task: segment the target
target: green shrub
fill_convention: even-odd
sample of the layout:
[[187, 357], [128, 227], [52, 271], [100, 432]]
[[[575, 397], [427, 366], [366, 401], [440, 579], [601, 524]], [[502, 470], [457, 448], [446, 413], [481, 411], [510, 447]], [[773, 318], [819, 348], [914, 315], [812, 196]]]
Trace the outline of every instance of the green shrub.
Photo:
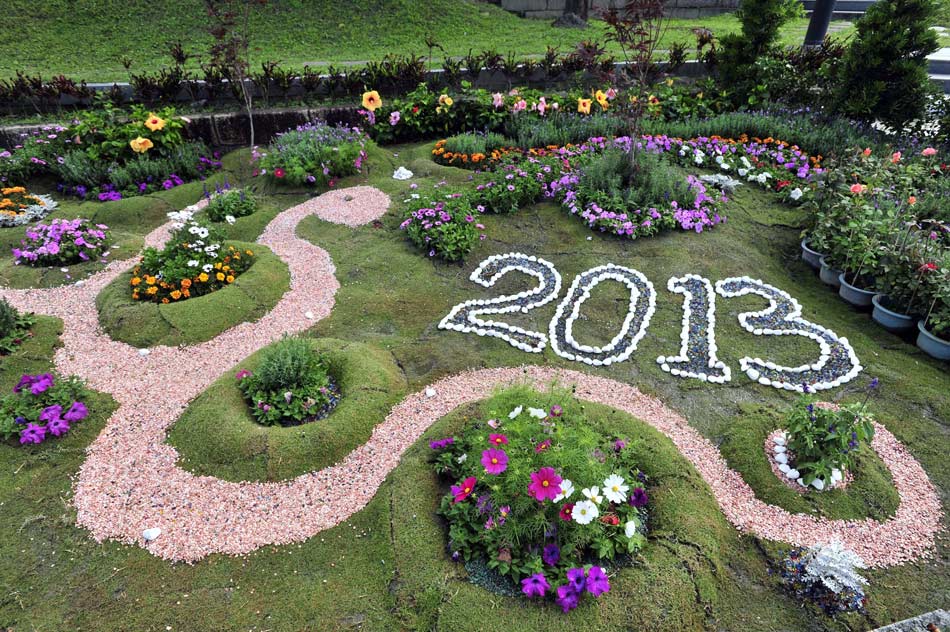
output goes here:
[[214, 194], [209, 194], [209, 203], [205, 210], [208, 218], [213, 222], [233, 221], [235, 218], [242, 217], [252, 214], [257, 209], [257, 203], [252, 193], [247, 189], [243, 188], [235, 189], [226, 184], [226, 188], [218, 187]]
[[838, 86], [835, 96], [838, 111], [850, 117], [868, 121], [880, 120], [899, 131], [908, 123], [922, 117], [927, 98], [935, 89], [929, 78], [927, 56], [938, 49], [938, 37], [930, 27], [934, 24], [936, 9], [934, 0], [881, 0], [873, 4], [856, 24], [856, 35], [843, 59], [837, 74]]
[[5, 299], [0, 298], [0, 355], [10, 354], [20, 343], [35, 321], [32, 314], [21, 314]]
[[319, 121], [302, 125], [277, 136], [263, 153], [254, 152], [254, 158], [258, 160], [261, 171], [277, 182], [298, 186], [326, 186], [337, 178], [358, 173], [366, 156], [364, 149], [366, 136], [357, 129], [330, 125]]
[[294, 425], [317, 418], [329, 412], [329, 408], [339, 400], [339, 390], [330, 378], [327, 356], [315, 352], [310, 341], [299, 338], [287, 337], [267, 349], [256, 372], [240, 371], [237, 375], [240, 389], [252, 407], [252, 414], [258, 422], [264, 425]]
[[445, 151], [453, 153], [458, 153], [471, 155], [476, 153], [487, 154], [494, 150], [510, 146], [514, 143], [504, 136], [504, 135], [492, 132], [484, 133], [475, 133], [467, 132], [446, 138]]
[[558, 113], [542, 118], [526, 115], [512, 115], [505, 126], [505, 136], [514, 140], [519, 147], [527, 149], [545, 147], [549, 145], [562, 145], [581, 143], [592, 137], [608, 137], [622, 135], [627, 131], [627, 124], [622, 118], [610, 115], [584, 116], [572, 113]]

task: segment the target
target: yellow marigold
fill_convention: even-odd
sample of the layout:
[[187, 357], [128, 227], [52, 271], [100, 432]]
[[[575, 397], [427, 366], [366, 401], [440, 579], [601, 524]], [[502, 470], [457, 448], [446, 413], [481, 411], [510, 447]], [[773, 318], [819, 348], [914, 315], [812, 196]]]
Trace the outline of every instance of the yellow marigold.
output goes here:
[[226, 277], [226, 282], [229, 283], [233, 283], [235, 279], [236, 278], [232, 275], [230, 275]]
[[170, 293], [170, 295], [173, 299], [178, 300], [182, 295], [182, 294], [179, 290], [175, 290]]
[[152, 276], [146, 276], [145, 279], [147, 285], [155, 285], [156, 281], [156, 277]]
[[201, 272], [198, 276], [198, 280], [203, 283], [208, 281], [209, 278], [207, 273]]
[[186, 289], [181, 291], [183, 292], [182, 293], [185, 298], [191, 297], [190, 296], [190, 291]]
[[129, 144], [133, 151], [137, 153], [145, 153], [146, 151], [154, 146], [151, 140], [142, 137], [138, 137], [132, 140], [131, 140]]
[[245, 253], [246, 254], [249, 256], [253, 256], [253, 252], [250, 250], [246, 250]]
[[25, 194], [26, 190], [24, 186], [19, 186], [15, 187], [2, 188], [2, 195], [21, 194]]
[[133, 292], [132, 296], [133, 300], [139, 300], [140, 298], [140, 294], [139, 296], [138, 292]]
[[144, 125], [151, 131], [160, 131], [165, 127], [166, 121], [162, 119], [153, 113], [149, 113]]
[[214, 264], [214, 268], [220, 270], [222, 266], [222, 262], [218, 262]]
[[185, 289], [189, 288], [192, 284], [192, 283], [191, 279], [186, 278], [181, 281], [181, 286], [184, 290]]
[[168, 298], [162, 298], [161, 302], [164, 304], [168, 304], [170, 302]]
[[147, 289], [147, 294], [153, 295], [157, 293], [158, 289], [156, 286], [152, 286]]
[[222, 281], [225, 279], [225, 275], [221, 272], [216, 273], [216, 275], [217, 281]]
[[134, 288], [134, 286], [138, 286], [141, 282], [141, 278], [136, 276], [131, 279], [130, 283]]
[[368, 110], [373, 112], [382, 105], [381, 97], [376, 90], [364, 92], [362, 99], [362, 106]]
[[592, 102], [591, 99], [578, 98], [578, 103], [577, 112], [584, 114], [590, 114], [590, 110]]

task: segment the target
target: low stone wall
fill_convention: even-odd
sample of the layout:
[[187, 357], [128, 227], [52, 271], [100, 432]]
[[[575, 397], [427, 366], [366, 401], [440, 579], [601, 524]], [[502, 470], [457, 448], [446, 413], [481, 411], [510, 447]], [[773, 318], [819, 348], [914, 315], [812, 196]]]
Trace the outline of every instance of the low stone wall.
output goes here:
[[[668, 14], [673, 17], [693, 18], [724, 13], [734, 11], [738, 8], [739, 0], [667, 0], [666, 7]], [[495, 3], [507, 10], [517, 14], [522, 17], [548, 19], [556, 18], [563, 14], [566, 0], [497, 0]], [[590, 7], [591, 13], [612, 8], [622, 8], [627, 0], [592, 0]]]

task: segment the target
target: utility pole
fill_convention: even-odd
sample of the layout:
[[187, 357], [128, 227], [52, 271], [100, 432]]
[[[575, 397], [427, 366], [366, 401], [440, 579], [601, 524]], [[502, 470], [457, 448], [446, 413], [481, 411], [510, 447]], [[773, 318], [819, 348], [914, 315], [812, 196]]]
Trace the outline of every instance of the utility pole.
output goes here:
[[812, 15], [807, 30], [803, 46], [807, 48], [820, 46], [825, 38], [834, 10], [836, 4], [836, 0], [816, 0]]

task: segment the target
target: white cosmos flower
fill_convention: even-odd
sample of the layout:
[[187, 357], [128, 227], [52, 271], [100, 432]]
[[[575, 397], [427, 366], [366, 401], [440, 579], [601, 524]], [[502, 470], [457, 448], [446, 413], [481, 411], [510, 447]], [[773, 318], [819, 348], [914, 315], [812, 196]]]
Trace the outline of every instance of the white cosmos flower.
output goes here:
[[523, 410], [523, 406], [518, 406], [509, 413], [509, 419], [514, 419], [519, 415], [521, 414]]
[[529, 415], [535, 418], [542, 419], [547, 418], [547, 413], [545, 410], [537, 408], [530, 408], [529, 406], [528, 411]]
[[797, 187], [790, 192], [790, 197], [792, 200], [796, 200], [796, 201], [802, 197], [803, 193], [803, 191], [799, 188]]
[[582, 491], [582, 495], [586, 497], [588, 500], [596, 505], [603, 501], [603, 497], [600, 493], [599, 487], [595, 486], [591, 488], [584, 488]]
[[604, 494], [610, 502], [619, 504], [625, 502], [627, 498], [626, 492], [629, 490], [629, 486], [625, 484], [624, 479], [620, 476], [616, 474], [612, 474], [604, 480]]
[[590, 501], [584, 500], [586, 501], [580, 501], [574, 505], [571, 515], [572, 519], [576, 522], [583, 525], [589, 524], [592, 521], [599, 516], [599, 511], [596, 505]]
[[563, 479], [560, 485], [560, 492], [554, 499], [555, 502], [559, 502], [568, 498], [572, 495], [575, 490], [573, 483], [568, 479]]
[[633, 537], [636, 533], [637, 529], [637, 525], [636, 521], [631, 520], [626, 523], [624, 527], [625, 534], [628, 539]]
[[225, 217], [225, 221], [230, 225], [232, 225], [236, 222], [236, 218], [232, 215], [226, 215]]

